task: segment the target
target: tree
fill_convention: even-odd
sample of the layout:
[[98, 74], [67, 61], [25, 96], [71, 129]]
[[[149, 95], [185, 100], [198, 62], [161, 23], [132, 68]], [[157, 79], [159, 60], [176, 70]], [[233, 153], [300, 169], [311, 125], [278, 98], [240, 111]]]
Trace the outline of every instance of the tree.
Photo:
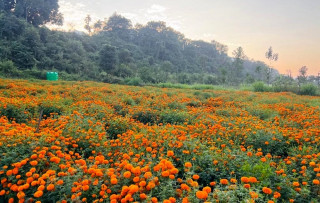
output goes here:
[[59, 13], [58, 8], [59, 10], [58, 0], [0, 0], [0, 10], [3, 10], [7, 12], [11, 12], [16, 16], [20, 18], [24, 18], [26, 21], [35, 26], [44, 25], [42, 24], [50, 23], [55, 24], [62, 25], [63, 17], [61, 13]]
[[100, 67], [103, 71], [111, 73], [109, 72], [113, 70], [114, 70], [116, 66], [117, 60], [116, 49], [114, 46], [108, 45], [104, 45], [100, 51], [99, 53], [100, 57]]
[[85, 19], [85, 21], [84, 19], [85, 24], [84, 28], [88, 31], [89, 35], [91, 35], [91, 25], [90, 27], [91, 20], [92, 20], [90, 15], [88, 14]]
[[10, 12], [14, 7], [15, 5], [15, 0], [0, 0], [0, 11]]
[[242, 75], [243, 65], [244, 60], [246, 57], [246, 56], [242, 47], [238, 47], [237, 49], [232, 52], [232, 53], [234, 57], [233, 65], [233, 69], [231, 75], [231, 79], [235, 84], [239, 84], [240, 81], [238, 80], [240, 79]]
[[278, 59], [278, 53], [273, 53], [272, 47], [270, 46], [268, 50], [265, 54], [266, 57], [269, 61], [269, 66], [266, 73], [267, 79], [267, 83], [270, 85], [272, 74], [272, 61], [275, 61], [275, 63]]
[[131, 21], [124, 17], [116, 13], [114, 13], [108, 20], [104, 28], [104, 30], [115, 31], [130, 29], [132, 28], [132, 24]]
[[299, 89], [301, 86], [301, 84], [305, 83], [307, 79], [307, 72], [308, 68], [306, 66], [302, 66], [299, 70], [299, 74], [297, 78], [298, 79]]
[[94, 32], [98, 32], [102, 30], [103, 25], [103, 21], [99, 20], [95, 22], [93, 26], [94, 30]]

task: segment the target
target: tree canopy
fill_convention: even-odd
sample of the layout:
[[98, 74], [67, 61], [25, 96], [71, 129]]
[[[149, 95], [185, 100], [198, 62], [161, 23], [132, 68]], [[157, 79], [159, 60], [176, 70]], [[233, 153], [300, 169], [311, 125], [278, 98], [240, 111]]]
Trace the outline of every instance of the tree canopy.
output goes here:
[[44, 24], [48, 23], [57, 24], [61, 25], [63, 21], [63, 17], [61, 13], [59, 13], [59, 9], [58, 0], [0, 0], [0, 10], [2, 11], [11, 13], [20, 18], [24, 18], [26, 21], [35, 26], [43, 25]]

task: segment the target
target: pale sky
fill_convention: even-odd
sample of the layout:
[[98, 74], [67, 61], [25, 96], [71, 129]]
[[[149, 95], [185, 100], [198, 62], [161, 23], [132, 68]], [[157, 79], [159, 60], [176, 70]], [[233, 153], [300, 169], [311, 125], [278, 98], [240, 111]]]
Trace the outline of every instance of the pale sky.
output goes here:
[[260, 60], [268, 62], [265, 57], [265, 53], [271, 45], [274, 51], [279, 54], [279, 60], [272, 64], [281, 73], [285, 74], [290, 69], [294, 75], [298, 75], [298, 69], [305, 65], [308, 69], [308, 74], [318, 74], [320, 71], [320, 0], [196, 0], [112, 0], [59, 0], [60, 10], [64, 15], [64, 28], [71, 24], [78, 30], [83, 30], [83, 22], [87, 14], [90, 14], [93, 20], [108, 18], [115, 12], [124, 16], [131, 20], [133, 24], [138, 23], [144, 24], [150, 21], [165, 21], [167, 25], [184, 34], [187, 38], [194, 39], [201, 39], [207, 41], [215, 40], [228, 46], [229, 48], [229, 55], [239, 46], [243, 47], [246, 54], [250, 59]]

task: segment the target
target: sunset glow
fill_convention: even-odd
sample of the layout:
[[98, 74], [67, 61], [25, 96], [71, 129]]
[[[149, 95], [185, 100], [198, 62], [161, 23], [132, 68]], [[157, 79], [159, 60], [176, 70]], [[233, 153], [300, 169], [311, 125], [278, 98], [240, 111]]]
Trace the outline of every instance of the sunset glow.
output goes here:
[[320, 70], [320, 51], [319, 47], [320, 41], [320, 2], [316, 0], [303, 1], [295, 0], [271, 1], [239, 0], [220, 1], [204, 0], [196, 4], [190, 0], [179, 1], [162, 0], [164, 1], [150, 0], [141, 0], [129, 1], [121, 0], [117, 1], [105, 0], [90, 1], [78, 0], [61, 0], [59, 2], [61, 11], [64, 15], [65, 22], [63, 28], [67, 30], [71, 25], [74, 29], [83, 30], [83, 21], [86, 15], [90, 14], [93, 20], [102, 19], [107, 18], [116, 12], [131, 20], [133, 24], [138, 23], [146, 24], [149, 21], [164, 21], [170, 26], [182, 33], [188, 38], [193, 39], [199, 39], [207, 41], [215, 40], [229, 46], [229, 56], [236, 47], [242, 46], [247, 56], [256, 60], [260, 60], [268, 62], [265, 57], [265, 53], [268, 47], [272, 46], [275, 52], [279, 53], [279, 60], [272, 65], [278, 69], [280, 73], [286, 74], [287, 70], [291, 70], [294, 76], [298, 74], [298, 69], [304, 65], [308, 67], [308, 74], [317, 74]]

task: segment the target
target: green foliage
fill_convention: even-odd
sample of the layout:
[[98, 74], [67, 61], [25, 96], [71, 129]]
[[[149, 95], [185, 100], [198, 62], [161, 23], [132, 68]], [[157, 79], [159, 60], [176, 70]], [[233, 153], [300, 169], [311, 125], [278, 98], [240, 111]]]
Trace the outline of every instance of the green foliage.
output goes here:
[[148, 124], [152, 125], [157, 123], [158, 118], [158, 114], [154, 112], [150, 111], [140, 111], [136, 113], [131, 117], [138, 121], [145, 124]]
[[[196, 85], [194, 89], [211, 89], [210, 85], [231, 84], [230, 76], [233, 65], [232, 59], [226, 53], [227, 47], [217, 42], [192, 41], [186, 38], [180, 33], [167, 26], [164, 22], [150, 22], [145, 25], [133, 27], [131, 21], [118, 14], [114, 14], [107, 20], [94, 23], [94, 27], [90, 28], [90, 18], [86, 19], [86, 26], [90, 32], [90, 36], [79, 32], [66, 32], [52, 31], [44, 26], [37, 26], [47, 22], [58, 23], [60, 16], [56, 0], [39, 3], [40, 0], [30, 1], [23, 0], [18, 2], [13, 1], [13, 9], [9, 9], [12, 5], [0, 4], [0, 10], [11, 10], [0, 14], [0, 60], [4, 61], [11, 60], [21, 73], [14, 77], [35, 78], [41, 79], [43, 74], [24, 74], [31, 69], [36, 69], [40, 71], [57, 71], [63, 80], [89, 80], [102, 81], [108, 83], [117, 83], [133, 85], [141, 85], [145, 83], [157, 83], [178, 82], [184, 84], [207, 84], [205, 85]], [[241, 59], [241, 69], [255, 78], [254, 67], [263, 63]], [[241, 75], [238, 82], [244, 82], [247, 78]], [[34, 8], [41, 14], [36, 17]], [[51, 11], [51, 15], [48, 19], [47, 12]], [[25, 9], [32, 9], [26, 14]]]
[[124, 83], [128, 85], [137, 86], [141, 86], [145, 83], [138, 77], [133, 77], [135, 78], [129, 78], [125, 79]]
[[255, 82], [253, 85], [253, 90], [256, 92], [269, 92], [271, 89], [262, 82]]
[[128, 110], [126, 109], [121, 105], [115, 105], [114, 108], [115, 113], [119, 115], [124, 116], [128, 113]]
[[159, 118], [158, 123], [167, 124], [167, 123], [174, 124], [180, 124], [186, 122], [188, 122], [189, 115], [186, 113], [178, 111], [174, 111], [170, 110], [172, 111], [165, 111], [160, 113], [160, 117]]
[[293, 142], [289, 142], [288, 138], [279, 133], [275, 134], [270, 133], [262, 131], [259, 131], [255, 134], [249, 134], [246, 140], [246, 144], [247, 146], [251, 146], [256, 150], [260, 148], [264, 155], [268, 153], [271, 153], [278, 156], [287, 156], [289, 148], [297, 144]]
[[13, 62], [8, 60], [9, 61], [4, 61], [0, 62], [0, 72], [5, 75], [13, 77], [17, 75], [18, 73], [18, 71]]
[[52, 117], [50, 116], [57, 115], [61, 115], [63, 110], [61, 109], [63, 108], [51, 105], [44, 105], [39, 108], [43, 111], [42, 116], [45, 118]]
[[303, 84], [299, 93], [302, 95], [308, 95], [313, 96], [317, 95], [317, 90], [318, 90], [317, 86], [316, 86], [312, 84], [305, 84], [304, 86]]
[[117, 118], [113, 119], [110, 119], [106, 121], [105, 127], [107, 134], [107, 136], [111, 139], [117, 139], [117, 135], [122, 134], [131, 129], [131, 126], [128, 121], [124, 118]]
[[102, 70], [107, 71], [105, 72], [112, 71], [116, 66], [117, 59], [116, 56], [116, 48], [114, 46], [108, 45], [104, 45], [99, 53], [100, 55], [100, 66]]
[[269, 182], [270, 177], [273, 176], [274, 176], [274, 172], [270, 165], [266, 162], [255, 163], [250, 163], [247, 161], [241, 166], [240, 171], [243, 177], [244, 176], [251, 177], [256, 177], [258, 180], [263, 182], [264, 181]]
[[10, 104], [5, 107], [1, 107], [0, 110], [0, 116], [6, 116], [9, 120], [14, 121], [18, 123], [26, 123], [28, 118], [28, 116], [25, 112], [25, 109], [20, 107], [18, 107]]
[[62, 24], [63, 17], [61, 16], [63, 15], [58, 12], [59, 7], [58, 2], [58, 0], [34, 0], [30, 1], [26, 0], [15, 1], [9, 0], [1, 0], [0, 3], [0, 9], [6, 11], [6, 12], [10, 12], [16, 16], [24, 19], [29, 23], [35, 26], [43, 25], [44, 24], [49, 22], [57, 24]]

